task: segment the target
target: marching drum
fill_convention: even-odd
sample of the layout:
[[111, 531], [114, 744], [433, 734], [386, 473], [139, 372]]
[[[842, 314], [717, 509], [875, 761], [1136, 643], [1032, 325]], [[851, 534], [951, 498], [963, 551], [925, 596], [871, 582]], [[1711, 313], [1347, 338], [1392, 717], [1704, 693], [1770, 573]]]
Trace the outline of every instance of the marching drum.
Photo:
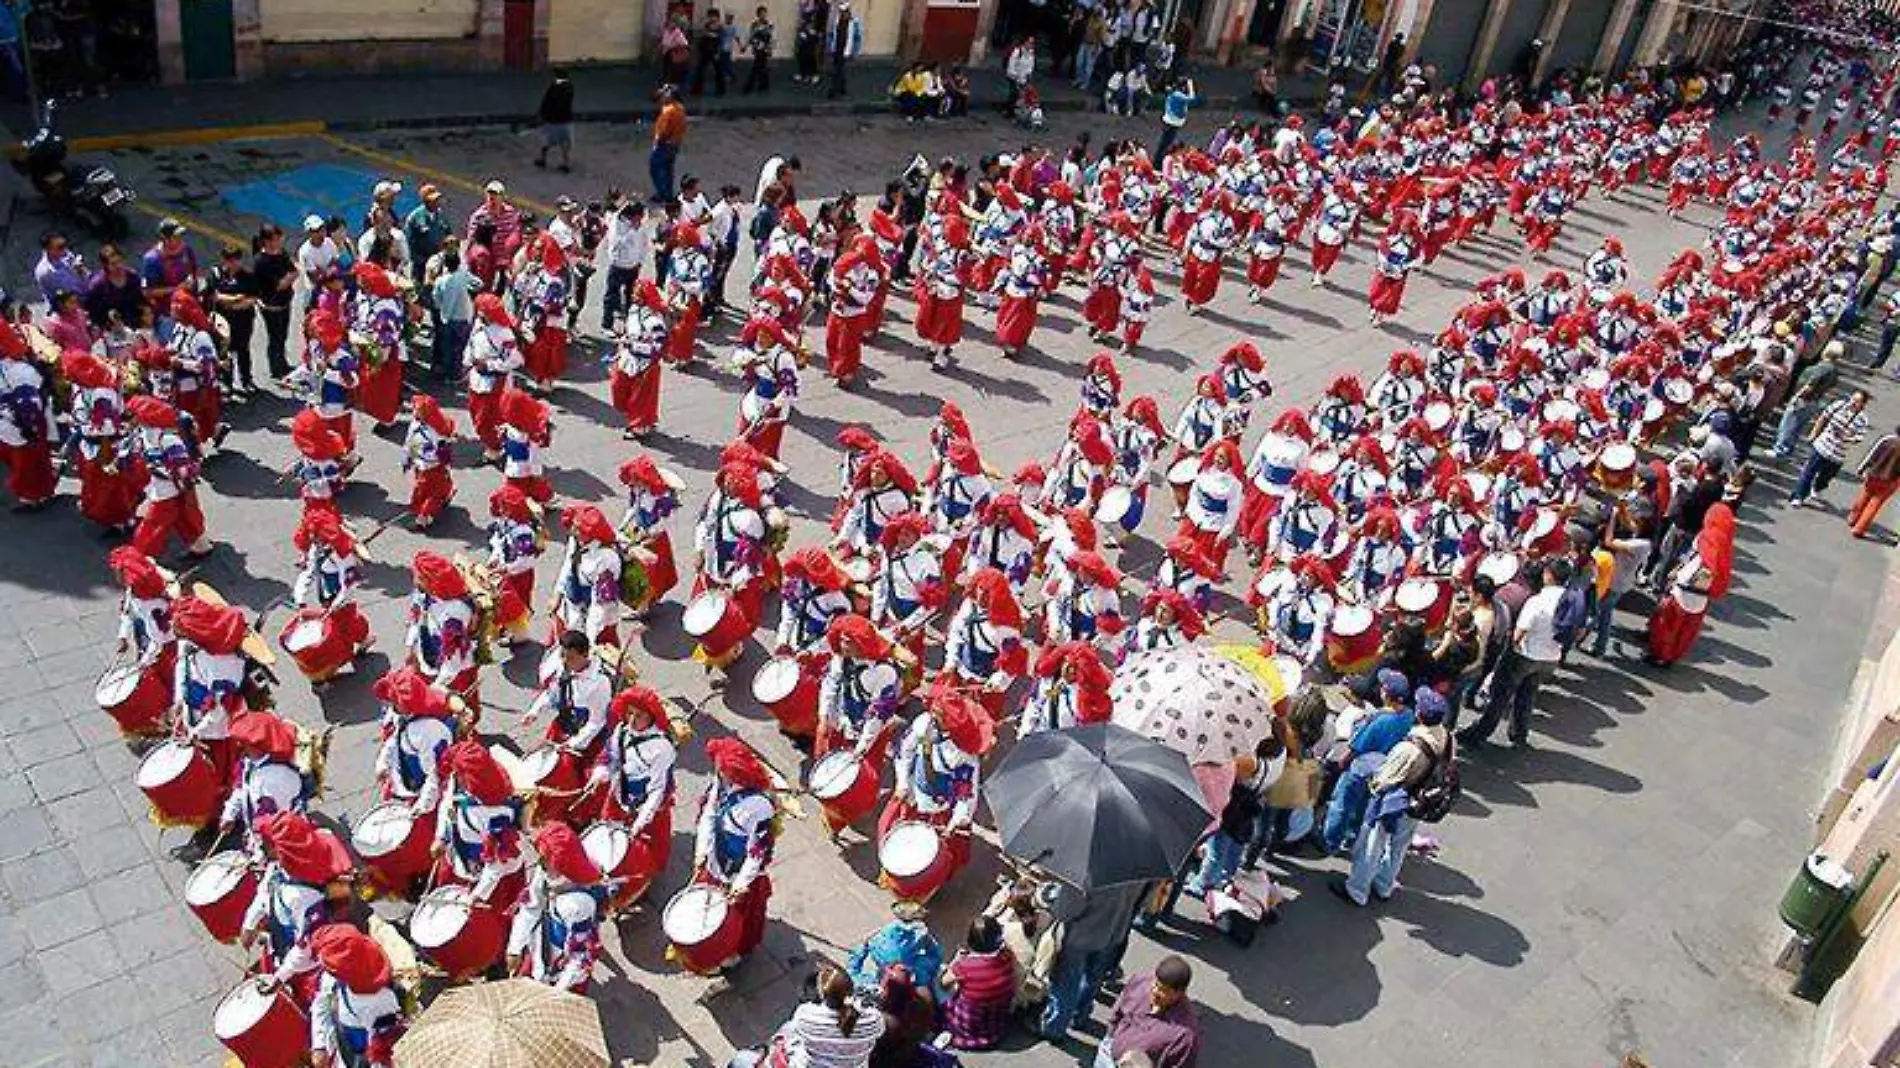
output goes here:
[[223, 999], [214, 1013], [214, 1034], [245, 1068], [290, 1068], [303, 1062], [309, 1051], [309, 1026], [306, 1014], [298, 1008], [284, 987], [265, 990], [258, 979], [246, 979]]
[[1121, 485], [1112, 485], [1104, 490], [1096, 510], [1095, 518], [1104, 525], [1119, 526], [1124, 530], [1131, 531], [1139, 526], [1142, 514], [1135, 495], [1129, 487]]
[[1530, 525], [1522, 537], [1521, 542], [1522, 547], [1529, 551], [1535, 551], [1540, 544], [1557, 532], [1560, 524], [1559, 514], [1553, 508], [1539, 507], [1532, 516]]
[[352, 828], [351, 846], [361, 860], [373, 886], [385, 893], [406, 897], [415, 880], [426, 872], [431, 864], [431, 849], [435, 828], [435, 819], [418, 820], [411, 816], [407, 803], [392, 801], [376, 805]]
[[662, 928], [669, 942], [668, 955], [694, 974], [708, 975], [716, 972], [737, 955], [742, 929], [739, 915], [731, 907], [722, 887], [701, 884], [686, 887], [673, 896], [663, 911]]
[[1500, 588], [1510, 583], [1520, 571], [1521, 563], [1517, 554], [1506, 551], [1494, 551], [1486, 554], [1477, 565], [1476, 574], [1481, 575], [1491, 580], [1495, 587]]
[[329, 640], [333, 627], [329, 613], [313, 608], [302, 608], [287, 620], [279, 635], [279, 643], [302, 674], [315, 681], [335, 672], [333, 643]]
[[1295, 581], [1290, 571], [1280, 565], [1261, 573], [1255, 581], [1254, 592], [1257, 598], [1263, 602], [1270, 601]]
[[459, 981], [483, 972], [499, 958], [505, 945], [507, 925], [500, 911], [486, 904], [473, 902], [471, 889], [461, 886], [437, 888], [423, 897], [408, 922], [410, 937], [424, 957], [448, 974], [452, 981]]
[[774, 658], [761, 667], [753, 677], [752, 696], [775, 717], [784, 733], [807, 738], [816, 732], [821, 680], [817, 673], [805, 670], [803, 662], [795, 657], [788, 656]]
[[1342, 604], [1335, 609], [1330, 619], [1326, 644], [1327, 659], [1335, 671], [1343, 675], [1352, 674], [1362, 670], [1378, 656], [1381, 635], [1377, 627], [1375, 614], [1370, 607], [1356, 604]]
[[214, 940], [227, 944], [235, 942], [242, 930], [243, 919], [257, 891], [257, 877], [242, 850], [227, 850], [210, 857], [195, 867], [187, 878], [184, 890], [187, 906], [201, 921]]
[[576, 795], [584, 783], [576, 760], [556, 746], [545, 746], [528, 753], [521, 762], [527, 781], [528, 795], [534, 799], [532, 823], [565, 822], [568, 811], [579, 799]]
[[848, 750], [838, 750], [828, 754], [813, 764], [807, 782], [809, 791], [821, 804], [827, 829], [835, 834], [866, 815], [875, 806], [879, 784], [878, 777], [869, 762], [860, 759]]
[[1545, 402], [1542, 411], [1542, 416], [1546, 421], [1555, 422], [1575, 421], [1583, 410], [1573, 401], [1563, 397], [1556, 397]]
[[1168, 469], [1167, 480], [1174, 497], [1177, 509], [1185, 509], [1191, 487], [1198, 475], [1201, 467], [1201, 458], [1197, 455], [1190, 455], [1175, 461]]
[[1581, 384], [1587, 389], [1601, 391], [1607, 388], [1611, 381], [1611, 375], [1607, 368], [1598, 365], [1594, 365], [1584, 371], [1581, 377]]
[[1426, 426], [1435, 433], [1442, 433], [1453, 423], [1454, 411], [1451, 404], [1442, 400], [1433, 400], [1426, 405], [1422, 414]]
[[1670, 409], [1678, 412], [1687, 408], [1694, 399], [1695, 389], [1693, 382], [1685, 378], [1671, 376], [1662, 382], [1662, 397]]
[[218, 776], [210, 759], [191, 745], [174, 741], [167, 741], [149, 753], [141, 763], [136, 776], [137, 785], [150, 802], [154, 821], [164, 826], [205, 827], [217, 817], [222, 801]]
[[100, 708], [112, 717], [122, 733], [130, 735], [146, 735], [159, 730], [170, 697], [165, 688], [165, 682], [136, 663], [112, 666], [99, 678], [95, 686], [95, 698]]
[[637, 857], [634, 836], [629, 825], [618, 821], [601, 821], [590, 825], [581, 836], [582, 846], [589, 859], [604, 873], [611, 878], [624, 881], [614, 893], [609, 906], [617, 910], [625, 907], [639, 898], [651, 886], [651, 876], [640, 876], [632, 870]]
[[1633, 480], [1633, 474], [1639, 457], [1634, 447], [1625, 442], [1612, 442], [1601, 449], [1596, 462], [1596, 477], [1599, 482], [1610, 488], [1626, 488]]
[[1522, 451], [1528, 443], [1524, 431], [1514, 423], [1506, 423], [1499, 430], [1496, 441], [1495, 454], [1500, 455], [1510, 455]]
[[697, 640], [705, 658], [714, 661], [722, 660], [745, 640], [750, 630], [736, 599], [723, 589], [709, 589], [694, 598], [686, 608], [682, 618], [682, 629]]
[[879, 843], [878, 856], [883, 875], [880, 881], [901, 900], [925, 902], [946, 882], [951, 873], [951, 856], [937, 828], [921, 821], [907, 820], [896, 823]]
[[1440, 580], [1414, 577], [1403, 581], [1395, 592], [1393, 602], [1397, 609], [1406, 614], [1420, 617], [1428, 632], [1435, 632], [1443, 626], [1449, 616], [1450, 602], [1444, 583]]

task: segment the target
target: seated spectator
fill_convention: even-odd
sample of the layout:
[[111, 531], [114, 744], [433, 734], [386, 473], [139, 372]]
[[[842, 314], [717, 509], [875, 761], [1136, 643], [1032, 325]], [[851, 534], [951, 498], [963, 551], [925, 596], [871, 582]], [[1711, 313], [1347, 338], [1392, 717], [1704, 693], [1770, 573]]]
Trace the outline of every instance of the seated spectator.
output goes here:
[[805, 1066], [809, 1068], [869, 1068], [873, 1052], [885, 1028], [883, 1014], [860, 1004], [849, 975], [837, 967], [826, 965], [817, 973], [816, 999], [799, 1004], [775, 1034], [767, 1051], [740, 1051], [731, 1062], [731, 1068], [755, 1068], [783, 1064]]
[[993, 1049], [1006, 1037], [1012, 1018], [1016, 968], [1013, 956], [1004, 943], [1001, 927], [991, 916], [979, 915], [971, 923], [965, 946], [952, 961], [942, 980], [948, 993], [947, 1021], [953, 1047], [967, 1050]]
[[1020, 1011], [1036, 1010], [1047, 996], [1049, 978], [1060, 943], [1060, 933], [1050, 912], [1038, 898], [1036, 885], [1024, 879], [998, 890], [984, 911], [998, 922], [1005, 945], [1010, 951], [1015, 968], [1014, 1007]]
[[912, 122], [929, 114], [929, 102], [927, 94], [926, 65], [916, 61], [904, 69], [892, 87], [891, 92], [900, 114]]
[[925, 910], [917, 903], [901, 901], [892, 906], [897, 918], [876, 931], [848, 956], [846, 968], [859, 989], [867, 992], [877, 990], [885, 973], [893, 966], [903, 965], [922, 987], [934, 993], [938, 987], [944, 959], [943, 949], [924, 921]]
[[966, 69], [960, 65], [953, 65], [943, 79], [942, 89], [944, 97], [943, 113], [947, 117], [964, 117], [969, 114], [971, 98], [970, 80]]

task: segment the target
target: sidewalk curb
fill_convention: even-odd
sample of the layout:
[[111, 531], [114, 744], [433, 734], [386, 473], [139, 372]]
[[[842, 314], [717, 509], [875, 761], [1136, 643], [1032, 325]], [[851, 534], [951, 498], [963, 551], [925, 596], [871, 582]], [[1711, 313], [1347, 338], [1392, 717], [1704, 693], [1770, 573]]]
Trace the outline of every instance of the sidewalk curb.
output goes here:
[[[531, 112], [398, 117], [385, 120], [313, 121], [155, 131], [79, 137], [70, 139], [71, 151], [82, 152], [203, 145], [240, 141], [388, 131], [531, 126], [536, 120]], [[842, 117], [896, 115], [887, 101], [836, 102], [822, 101], [787, 105], [772, 104], [723, 106], [692, 116], [695, 121], [789, 117]], [[581, 123], [637, 124], [651, 118], [651, 109], [616, 108], [578, 111], [575, 120]], [[1090, 111], [1093, 100], [1075, 98], [1044, 101], [1044, 112], [1069, 114]], [[1242, 96], [1209, 97], [1202, 106], [1206, 110], [1234, 109], [1248, 104]]]

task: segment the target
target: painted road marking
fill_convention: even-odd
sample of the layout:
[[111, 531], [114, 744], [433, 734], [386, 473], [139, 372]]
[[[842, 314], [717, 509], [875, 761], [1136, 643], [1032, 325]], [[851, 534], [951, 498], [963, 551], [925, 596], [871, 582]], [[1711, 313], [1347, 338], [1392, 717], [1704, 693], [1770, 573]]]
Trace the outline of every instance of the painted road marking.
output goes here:
[[[482, 196], [487, 181], [477, 181], [449, 172], [430, 167], [404, 157], [361, 146], [326, 132], [317, 138], [336, 148], [427, 179], [437, 184], [456, 188]], [[550, 217], [555, 213], [552, 205], [511, 193], [509, 199], [519, 207], [529, 208], [545, 217]]]
[[172, 218], [184, 224], [189, 232], [202, 234], [224, 244], [235, 245], [242, 248], [250, 248], [250, 240], [208, 223], [181, 210], [142, 199], [131, 201], [129, 206], [132, 210], [157, 220]]
[[[367, 170], [331, 163], [312, 163], [293, 168], [262, 179], [219, 189], [220, 200], [237, 212], [269, 219], [290, 234], [302, 233], [304, 219], [313, 213], [325, 218], [342, 217], [353, 230], [370, 203], [373, 187], [383, 176]], [[399, 223], [420, 200], [412, 189], [406, 186], [396, 200], [396, 217]]]

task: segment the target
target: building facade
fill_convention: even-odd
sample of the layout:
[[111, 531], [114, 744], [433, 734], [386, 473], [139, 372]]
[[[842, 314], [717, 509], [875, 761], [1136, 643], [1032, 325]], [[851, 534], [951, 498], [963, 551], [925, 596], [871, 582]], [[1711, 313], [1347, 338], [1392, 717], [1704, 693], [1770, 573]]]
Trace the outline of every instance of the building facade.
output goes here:
[[[158, 63], [163, 81], [182, 81], [344, 71], [533, 69], [551, 64], [621, 63], [651, 58], [668, 14], [699, 18], [706, 0], [340, 0], [153, 0]], [[1199, 55], [1220, 63], [1252, 63], [1298, 36], [1313, 59], [1348, 63], [1370, 72], [1394, 35], [1404, 33], [1406, 56], [1436, 66], [1441, 79], [1471, 82], [1531, 65], [1538, 74], [1565, 68], [1617, 69], [1667, 58], [1712, 56], [1746, 38], [1760, 0], [1160, 0], [1163, 12], [1190, 23]], [[980, 60], [999, 5], [1026, 5], [1029, 0], [856, 0], [867, 56], [925, 56], [942, 61]], [[798, 0], [763, 0], [780, 32], [780, 55], [789, 56]], [[742, 26], [750, 21], [758, 0], [742, 0], [737, 13]]]

